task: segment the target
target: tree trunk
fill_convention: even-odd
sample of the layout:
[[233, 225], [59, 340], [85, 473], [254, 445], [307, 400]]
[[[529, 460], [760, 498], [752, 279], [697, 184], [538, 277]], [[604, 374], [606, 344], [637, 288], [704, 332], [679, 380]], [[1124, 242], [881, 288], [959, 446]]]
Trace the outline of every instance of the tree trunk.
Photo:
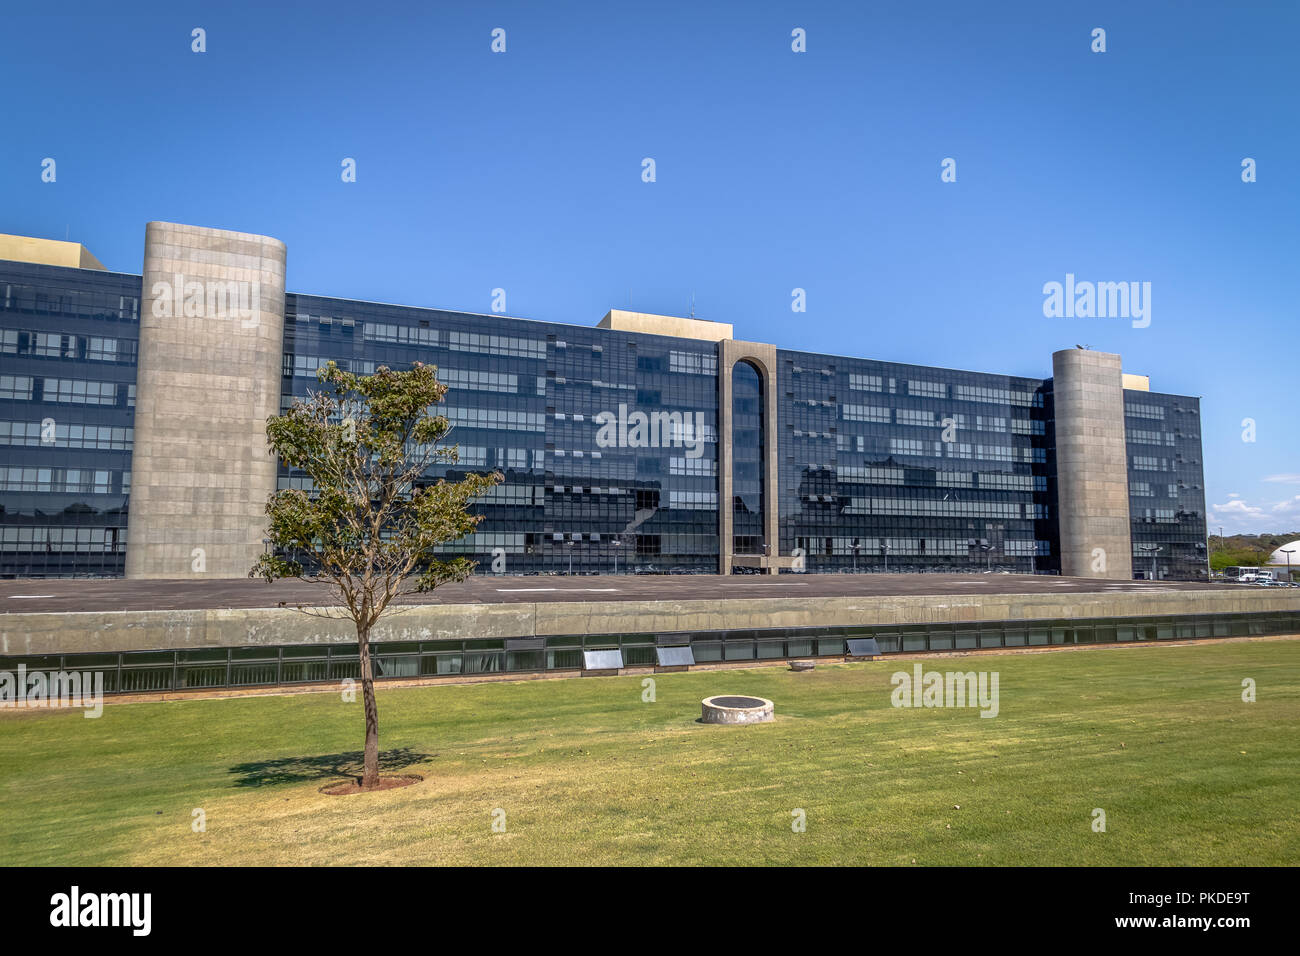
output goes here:
[[372, 662], [369, 643], [369, 630], [358, 631], [360, 658], [360, 666], [366, 728], [362, 788], [368, 790], [379, 785], [378, 734], [378, 718], [374, 690]]

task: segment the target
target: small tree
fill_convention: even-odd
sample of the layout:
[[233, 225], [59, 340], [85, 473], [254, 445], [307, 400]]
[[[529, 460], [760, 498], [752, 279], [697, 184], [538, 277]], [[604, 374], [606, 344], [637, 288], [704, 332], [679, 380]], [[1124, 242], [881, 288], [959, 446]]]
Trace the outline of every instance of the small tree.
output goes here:
[[503, 479], [499, 473], [472, 474], [457, 482], [426, 479], [426, 471], [434, 462], [456, 463], [457, 448], [440, 444], [452, 428], [446, 418], [431, 411], [443, 399], [448, 387], [438, 382], [435, 367], [417, 363], [407, 372], [381, 367], [371, 376], [353, 375], [331, 362], [317, 373], [325, 388], [295, 401], [287, 413], [267, 420], [268, 446], [283, 464], [306, 474], [311, 490], [289, 489], [274, 492], [267, 501], [268, 537], [272, 547], [249, 572], [250, 577], [298, 579], [328, 586], [344, 612], [322, 616], [350, 616], [357, 632], [366, 729], [362, 788], [378, 785], [378, 718], [374, 692], [370, 637], [375, 624], [398, 594], [428, 591], [447, 582], [465, 580], [475, 565], [468, 558], [439, 559], [436, 548], [472, 532], [482, 517], [466, 513], [467, 504]]

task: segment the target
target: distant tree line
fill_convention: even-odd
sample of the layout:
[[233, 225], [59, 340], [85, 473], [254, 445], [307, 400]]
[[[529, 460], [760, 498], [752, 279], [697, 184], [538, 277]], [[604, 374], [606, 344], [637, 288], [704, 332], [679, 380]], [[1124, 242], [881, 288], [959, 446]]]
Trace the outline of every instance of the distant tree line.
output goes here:
[[[1256, 535], [1241, 534], [1224, 536], [1210, 535], [1208, 540], [1210, 551], [1210, 566], [1213, 571], [1232, 566], [1244, 566], [1257, 567], [1265, 564], [1276, 549], [1300, 538], [1300, 531], [1280, 534], [1267, 533]], [[1300, 559], [1295, 564], [1300, 565]]]

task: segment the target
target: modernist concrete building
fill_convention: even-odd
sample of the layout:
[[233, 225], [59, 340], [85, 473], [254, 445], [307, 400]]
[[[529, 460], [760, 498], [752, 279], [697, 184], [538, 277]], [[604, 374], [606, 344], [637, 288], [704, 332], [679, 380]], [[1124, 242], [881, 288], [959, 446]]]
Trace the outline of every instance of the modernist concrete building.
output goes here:
[[1205, 515], [1198, 399], [1151, 392], [1145, 377], [1124, 374], [1119, 356], [1071, 348], [1051, 356], [1051, 378], [1024, 378], [810, 353], [735, 338], [731, 324], [612, 310], [599, 321], [568, 325], [287, 293], [285, 246], [271, 237], [153, 222], [146, 227], [141, 275], [112, 273], [78, 245], [0, 236], [0, 449], [0, 576], [243, 577], [263, 547], [262, 506], [276, 487], [303, 486], [304, 477], [277, 466], [265, 448], [264, 421], [313, 386], [317, 368], [328, 359], [359, 373], [421, 361], [438, 365], [462, 463], [430, 474], [496, 468], [506, 479], [481, 505], [486, 516], [477, 533], [452, 547], [478, 558], [483, 569], [503, 554], [510, 572], [924, 571], [996, 570], [1120, 579], [1156, 572], [1162, 578], [1197, 580], [1206, 577]]

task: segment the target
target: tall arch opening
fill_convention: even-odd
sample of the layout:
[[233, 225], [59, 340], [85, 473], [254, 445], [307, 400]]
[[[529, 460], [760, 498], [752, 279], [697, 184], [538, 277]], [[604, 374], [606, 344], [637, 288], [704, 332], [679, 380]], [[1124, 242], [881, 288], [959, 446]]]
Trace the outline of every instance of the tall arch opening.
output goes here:
[[731, 458], [732, 484], [732, 547], [735, 554], [764, 554], [766, 541], [764, 536], [765, 484], [764, 390], [761, 372], [747, 360], [735, 363], [732, 376]]

